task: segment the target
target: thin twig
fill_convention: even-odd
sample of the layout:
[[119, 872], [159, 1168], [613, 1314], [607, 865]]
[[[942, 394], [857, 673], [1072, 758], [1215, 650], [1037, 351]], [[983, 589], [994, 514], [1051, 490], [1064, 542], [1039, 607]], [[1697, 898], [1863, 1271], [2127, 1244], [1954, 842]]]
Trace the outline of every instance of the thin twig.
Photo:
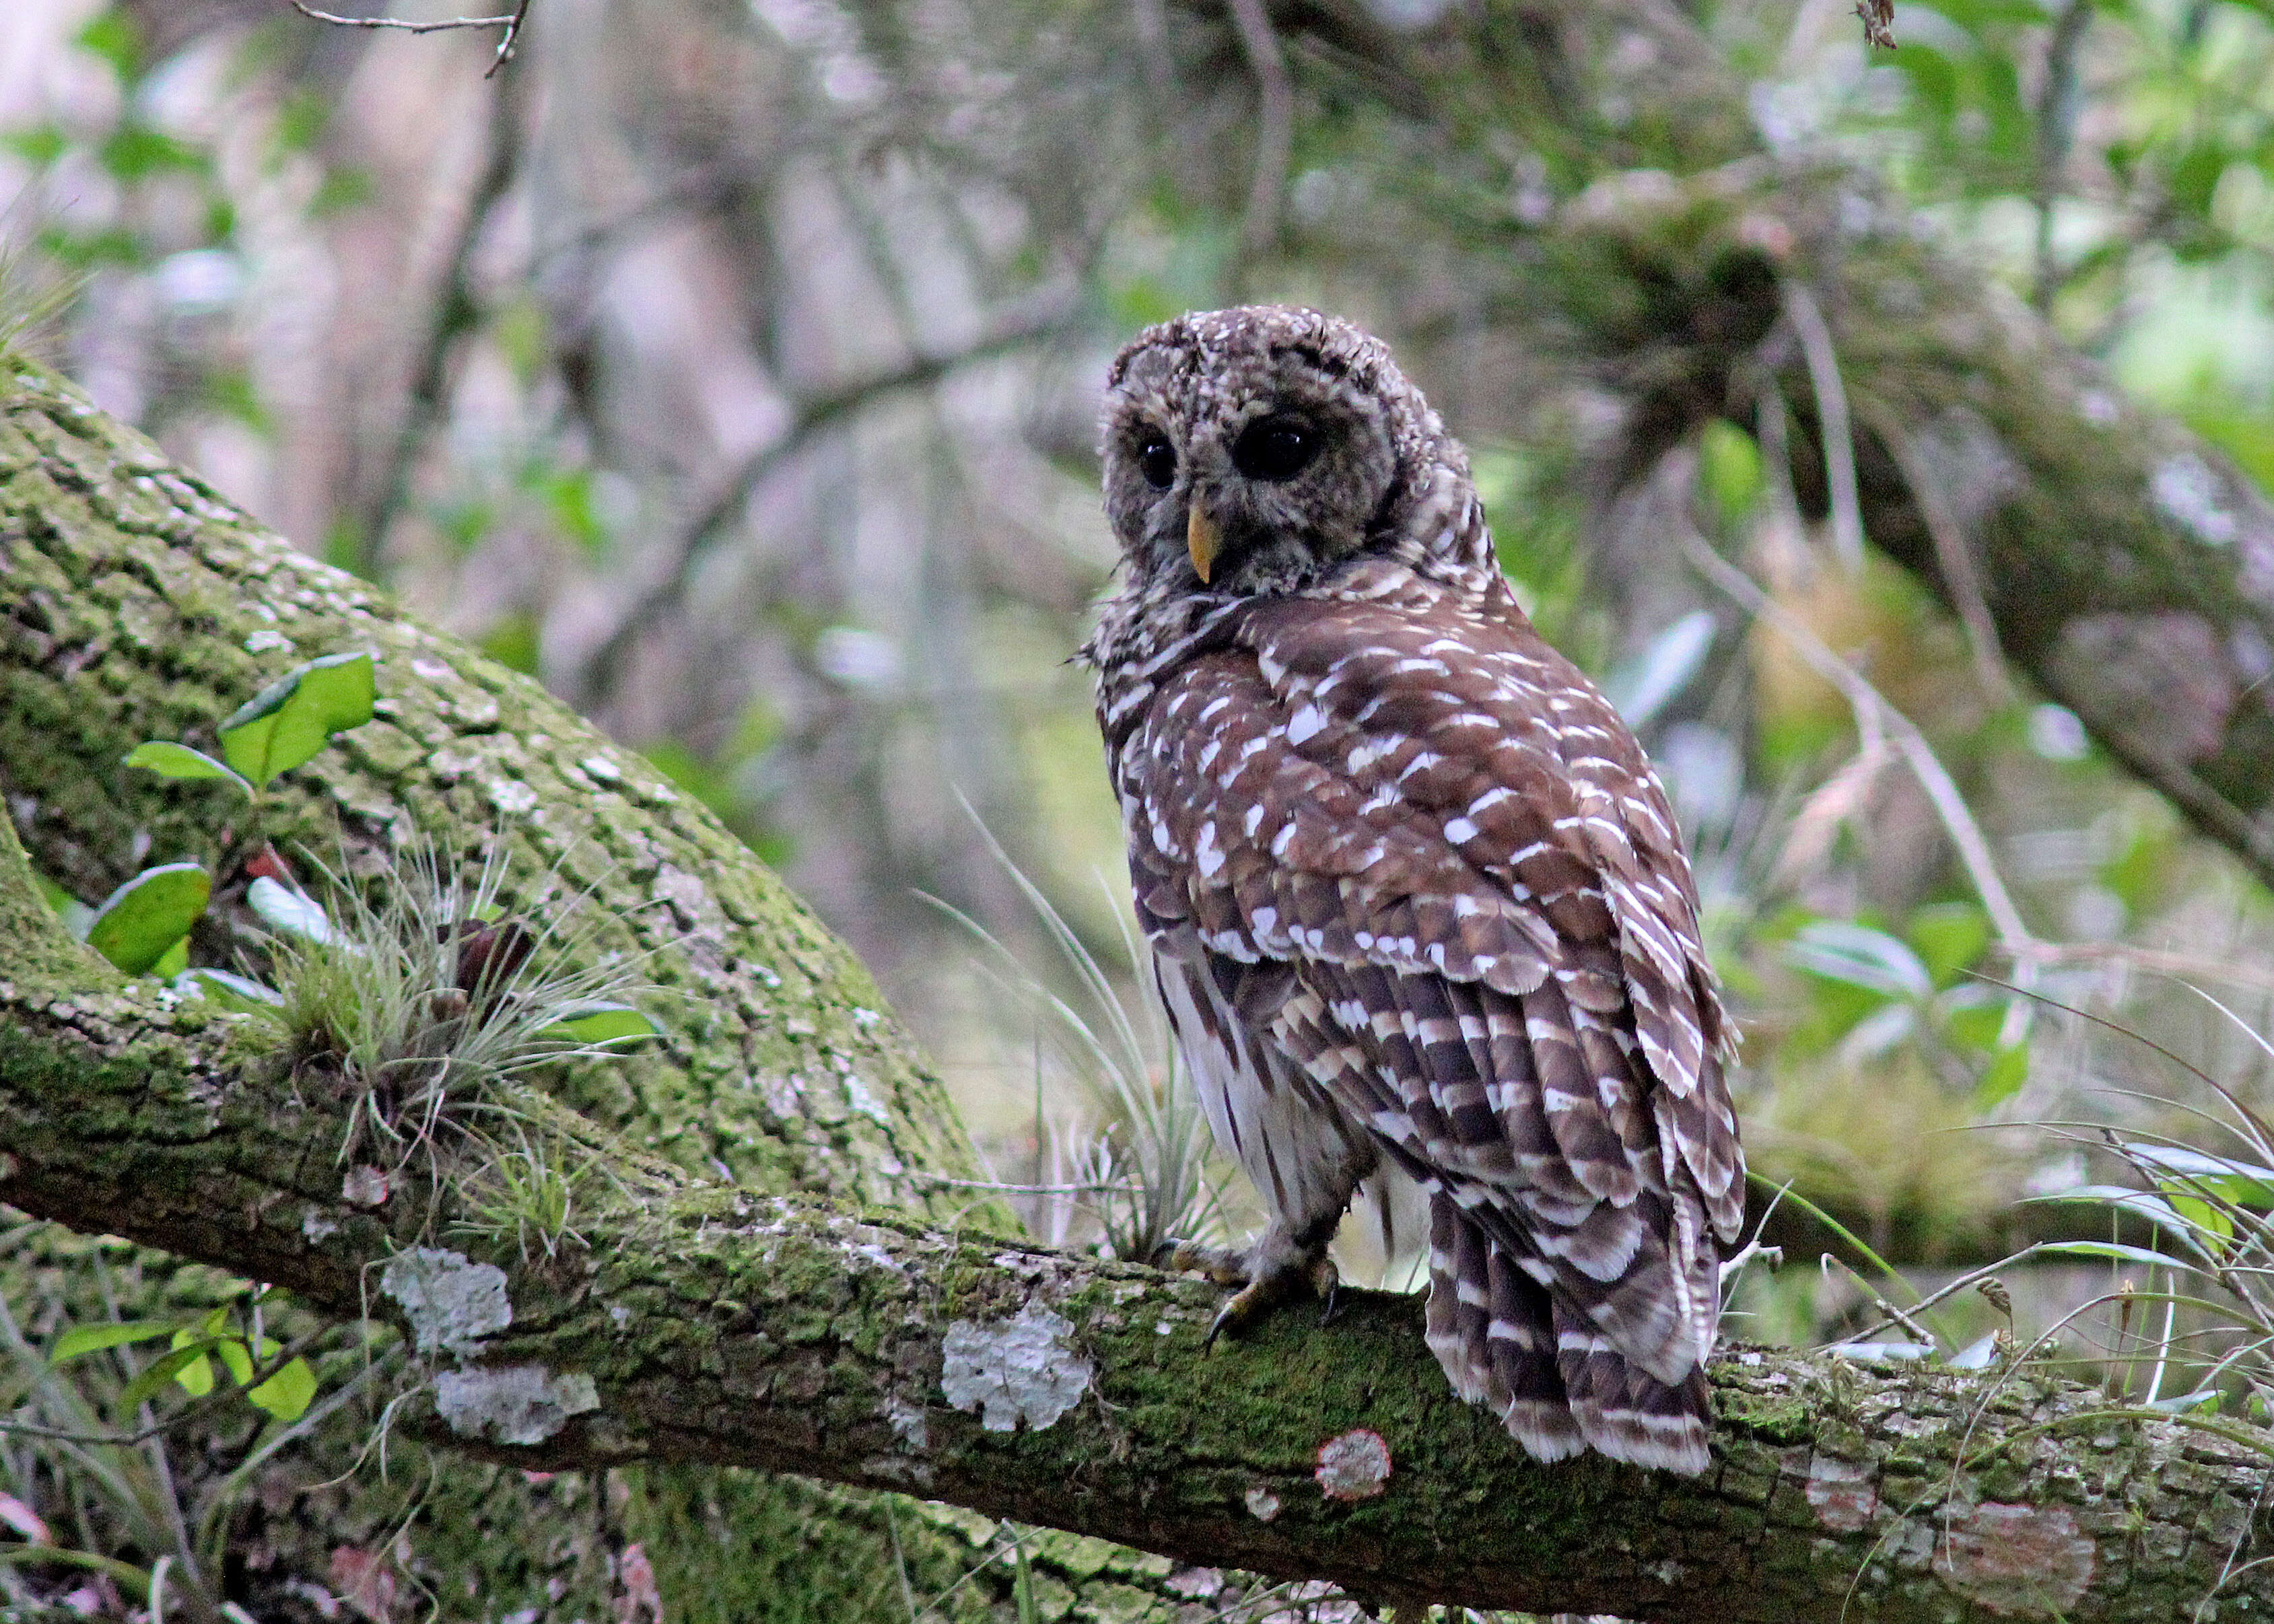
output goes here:
[[1243, 247], [1250, 258], [1267, 252], [1277, 241], [1279, 201], [1291, 157], [1294, 116], [1294, 89], [1282, 48], [1262, 0], [1231, 0], [1231, 13], [1258, 88], [1259, 104], [1255, 164], [1243, 229]]
[[2043, 80], [2037, 109], [2037, 139], [2032, 200], [2037, 211], [2032, 304], [2042, 314], [2048, 314], [2064, 280], [2056, 259], [2053, 238], [2053, 207], [2058, 199], [2059, 172], [2071, 148], [2075, 124], [2077, 57], [2094, 9], [2088, 0], [2067, 0], [2047, 41]]
[[1968, 541], [1908, 430], [1892, 413], [1871, 412], [1871, 425], [1895, 461], [1931, 539], [1938, 563], [1964, 628], [1978, 680], [1986, 693], [2000, 698], [2012, 693], [2012, 682], [2003, 662], [2002, 649]]
[[389, 29], [417, 34], [474, 28], [498, 27], [503, 29], [494, 58], [485, 77], [493, 76], [513, 56], [533, 0], [521, 0], [510, 14], [414, 21], [388, 18], [363, 18], [344, 16], [320, 11], [299, 0], [287, 0], [293, 9], [307, 19], [334, 26], [370, 29]]
[[386, 533], [409, 501], [417, 456], [448, 410], [450, 384], [450, 358], [458, 340], [475, 328], [482, 317], [473, 282], [472, 262], [483, 226], [514, 180], [519, 151], [518, 97], [510, 94], [509, 83], [491, 93], [488, 147], [482, 172], [466, 199], [449, 258], [417, 348], [418, 360], [380, 476], [373, 487], [371, 504], [358, 520], [354, 542], [356, 573], [376, 581]]
[[1872, 1305], [1876, 1311], [1910, 1334], [1916, 1341], [1931, 1348], [1937, 1345], [1938, 1339], [1924, 1328], [1911, 1314], [1882, 1297], [1874, 1295]]
[[2024, 949], [2007, 948], [2015, 957], [2040, 964], [2107, 961], [2182, 981], [2210, 980], [2274, 994], [2274, 969], [2230, 963], [2116, 943], [2058, 944], [2040, 941]]
[[1833, 548], [1837, 558], [1852, 572], [1863, 568], [1864, 537], [1854, 457], [1849, 408], [1832, 335], [1815, 297], [1804, 282], [1794, 278], [1784, 284], [1786, 309], [1805, 357], [1816, 401], [1830, 502]]
[[1749, 575], [1720, 556], [1699, 535], [1685, 527], [1681, 545], [1694, 568], [1728, 597], [1769, 622], [1816, 671], [1841, 692], [1860, 716], [1873, 715], [1931, 801], [1980, 897], [2002, 944], [2018, 958], [2026, 958], [2041, 942], [2027, 927], [1997, 869], [1987, 840], [1958, 788], [1918, 728], [1790, 612], [1767, 594]]
[[752, 495], [771, 476], [819, 433], [885, 395], [934, 384], [964, 365], [992, 357], [1046, 336], [1065, 320], [1068, 300], [1046, 298], [969, 345], [952, 352], [919, 357], [909, 365], [800, 402], [786, 431], [747, 455], [663, 549], [669, 560], [664, 573], [639, 594], [586, 665], [581, 685], [589, 709], [613, 695], [624, 664], [639, 638], [681, 602], [712, 553], [742, 515]]

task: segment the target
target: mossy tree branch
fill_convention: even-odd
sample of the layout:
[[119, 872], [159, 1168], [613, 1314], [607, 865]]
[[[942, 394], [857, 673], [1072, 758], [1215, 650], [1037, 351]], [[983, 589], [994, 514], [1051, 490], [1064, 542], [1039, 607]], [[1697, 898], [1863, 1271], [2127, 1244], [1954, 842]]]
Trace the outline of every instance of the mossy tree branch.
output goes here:
[[[1292, 1312], [1238, 1345], [1204, 1346], [1216, 1293], [1197, 1283], [948, 1228], [914, 1155], [953, 1166], [958, 1142], [927, 1079], [871, 1010], [860, 973], [701, 816], [642, 778], [563, 711], [330, 572], [304, 563], [48, 377], [19, 373], [0, 436], [5, 621], [0, 701], [11, 806], [56, 871], [104, 876], [145, 826], [171, 851], [215, 851], [215, 826], [112, 766], [136, 737], [193, 733], [276, 661], [353, 645], [379, 650], [395, 734], [354, 742], [285, 808], [306, 827], [337, 806], [350, 856], [380, 860], [397, 807], [430, 808], [471, 846], [496, 837], [565, 863], [588, 841], [624, 853], [625, 916], [667, 985], [686, 975], [670, 1053], [619, 1079], [513, 1101], [606, 1174], [557, 1259], [463, 1257], [463, 1191], [403, 1189], [375, 1212], [343, 1199], [337, 1159], [345, 1108], [293, 1070], [262, 1023], [177, 1004], [91, 962], [47, 916], [12, 830], [0, 830], [0, 1199], [277, 1282], [343, 1318], [377, 1307], [431, 1348], [433, 1431], [467, 1449], [531, 1467], [683, 1462], [749, 1465], [907, 1492], [1230, 1567], [1341, 1581], [1365, 1594], [1683, 1620], [2171, 1619], [2214, 1591], [2274, 1602], [2274, 1568], [2248, 1566], [2263, 1542], [2263, 1459], [2240, 1434], [2096, 1417], [2094, 1395], [2025, 1370], [1994, 1375], [1876, 1372], [1827, 1359], [1749, 1351], [1717, 1365], [1717, 1468], [1694, 1483], [1588, 1461], [1546, 1470], [1526, 1462], [1486, 1415], [1454, 1401], [1422, 1347], [1413, 1302], [1359, 1293], [1327, 1328]], [[1364, 1429], [1386, 1444], [1391, 1468], [1374, 1495], [1331, 1499], [1315, 1473], [1323, 1444]], [[817, 1047], [795, 1088], [749, 1089], [796, 1044]], [[850, 1117], [872, 1178], [832, 1171]], [[772, 1181], [772, 1194], [709, 1180], [712, 1157]], [[698, 1090], [711, 1137], [661, 1127]], [[803, 1147], [771, 1161], [742, 1137]], [[621, 873], [590, 858], [603, 897]]]
[[[553, 1259], [474, 1262], [444, 1247], [458, 1194], [405, 1189], [377, 1213], [343, 1199], [334, 1155], [346, 1120], [294, 1075], [266, 1022], [183, 1008], [98, 972], [49, 926], [0, 980], [0, 1197], [26, 1210], [141, 1240], [282, 1284], [343, 1318], [378, 1306], [431, 1350], [438, 1427], [476, 1452], [535, 1469], [689, 1461], [752, 1466], [907, 1492], [1223, 1566], [1338, 1581], [1361, 1594], [1700, 1621], [2050, 1617], [2168, 1620], [2211, 1591], [2274, 1603], [2274, 1569], [2243, 1566], [2255, 1549], [2265, 1456], [2219, 1431], [2100, 1417], [2095, 1395], [2030, 1372], [1880, 1372], [1825, 1358], [1745, 1351], [1716, 1365], [1716, 1467], [1695, 1483], [1591, 1460], [1545, 1470], [1525, 1460], [1487, 1415], [1452, 1398], [1423, 1349], [1414, 1301], [1358, 1293], [1328, 1328], [1291, 1312], [1239, 1345], [1207, 1347], [1216, 1293], [1199, 1282], [929, 1226], [918, 1218], [695, 1181], [531, 1097], [514, 1103], [576, 1141], [612, 1192], [578, 1221], [583, 1241]], [[1315, 1470], [1329, 1441], [1366, 1429], [1386, 1443], [1391, 1469], [1362, 1499], [1329, 1497]], [[0, 835], [0, 909], [22, 921], [38, 903], [13, 837]]]

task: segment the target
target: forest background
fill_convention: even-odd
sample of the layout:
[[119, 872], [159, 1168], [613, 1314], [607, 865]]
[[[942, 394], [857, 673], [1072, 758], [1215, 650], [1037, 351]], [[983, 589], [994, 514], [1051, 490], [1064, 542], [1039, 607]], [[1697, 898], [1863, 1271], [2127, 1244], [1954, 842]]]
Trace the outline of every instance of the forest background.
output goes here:
[[[1599, 40], [1524, 6], [1372, 4], [897, 8], [803, 0], [539, 0], [507, 63], [493, 30], [414, 34], [324, 26], [272, 0], [16, 0], [0, 35], [0, 216], [16, 299], [50, 306], [18, 340], [275, 530], [550, 688], [725, 819], [857, 951], [941, 1068], [985, 1164], [1040, 1239], [1087, 1245], [1133, 1144], [1129, 1089], [1054, 999], [1106, 1033], [1116, 997], [1133, 1016], [1135, 1074], [1168, 1067], [1130, 970], [1117, 827], [1074, 648], [1113, 560], [1095, 495], [1094, 404], [1107, 357], [1141, 325], [1186, 308], [1278, 298], [1345, 312], [1385, 336], [1472, 454], [1504, 564], [1545, 630], [1610, 689], [1664, 769], [1695, 853], [1712, 945], [1748, 1034], [1740, 1098], [1754, 1169], [1799, 1198], [1771, 1219], [1787, 1263], [1747, 1275], [1742, 1335], [1811, 1346], [1877, 1319], [1867, 1247], [1928, 1292], [2038, 1237], [2108, 1230], [2041, 1198], [2111, 1179], [2100, 1130], [2223, 1146], [2189, 1113], [2218, 1103], [2185, 1067], [2263, 1102], [2274, 959], [2264, 797], [2218, 787], [2221, 746], [2274, 718], [2274, 648], [2251, 620], [2106, 623], [2033, 643], [2011, 567], [1965, 565], [1970, 534], [2027, 477], [2002, 402], [1905, 398], [1907, 330], [1937, 299], [1873, 311], [1828, 263], [1924, 253], [2041, 318], [2090, 365], [2057, 373], [2087, 423], [2152, 410], [2202, 437], [2150, 470], [2147, 508], [2177, 535], [2239, 557], [2258, 538], [2237, 481], [2274, 481], [2274, 16], [2263, 5], [1962, 0], [1897, 9], [1886, 49], [1836, 0], [1636, 10]], [[2002, 1270], [2007, 1299], [1956, 1297], [1928, 1337], [1955, 1356], [1998, 1332], [2057, 1332], [2093, 1375], [2123, 1363], [2125, 1273], [2071, 1258]], [[1412, 1224], [1347, 1232], [1346, 1274], [1410, 1286]], [[1525, 41], [1559, 27], [1582, 74], [1561, 83]], [[2053, 490], [2052, 534], [2100, 499]], [[101, 899], [101, 868], [57, 877], [81, 905]], [[1240, 1229], [1245, 1194], [1227, 1178], [1215, 1222]], [[1845, 454], [1849, 422], [1879, 440], [1877, 462]]]

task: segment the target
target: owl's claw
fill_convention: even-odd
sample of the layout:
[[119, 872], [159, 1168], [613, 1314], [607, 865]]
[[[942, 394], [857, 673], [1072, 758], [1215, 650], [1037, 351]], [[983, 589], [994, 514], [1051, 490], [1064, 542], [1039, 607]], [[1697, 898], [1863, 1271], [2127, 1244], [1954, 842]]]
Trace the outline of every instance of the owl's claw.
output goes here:
[[1306, 1289], [1327, 1304], [1322, 1323], [1333, 1315], [1339, 1282], [1338, 1272], [1321, 1246], [1311, 1251], [1297, 1249], [1284, 1235], [1274, 1232], [1244, 1251], [1176, 1242], [1164, 1244], [1155, 1255], [1158, 1265], [1175, 1271], [1198, 1273], [1217, 1284], [1239, 1288], [1224, 1303], [1211, 1325], [1204, 1346], [1211, 1346], [1224, 1331], [1240, 1331], [1276, 1306], [1298, 1298]]

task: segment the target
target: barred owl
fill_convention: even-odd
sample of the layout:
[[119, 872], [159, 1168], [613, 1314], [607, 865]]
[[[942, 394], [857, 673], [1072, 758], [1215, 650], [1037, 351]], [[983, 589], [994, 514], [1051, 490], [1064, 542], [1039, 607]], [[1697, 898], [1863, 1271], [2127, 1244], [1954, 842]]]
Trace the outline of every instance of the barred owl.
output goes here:
[[1633, 736], [1599, 690], [1537, 635], [1499, 570], [1465, 454], [1380, 342], [1344, 321], [1301, 309], [1255, 307], [1186, 316], [1147, 330], [1114, 361], [1102, 427], [1106, 507], [1126, 573], [1086, 647], [1154, 974], [1216, 1136], [1260, 1189], [1273, 1216], [1253, 1246], [1212, 1259], [1233, 1295], [1219, 1327], [1333, 1280], [1325, 1250], [1359, 1183], [1384, 1169], [1417, 1180], [1430, 1207], [1427, 1342], [1461, 1396], [1487, 1405], [1532, 1455], [1553, 1461], [1584, 1449], [1687, 1473], [1707, 1464], [1706, 1361], [1716, 1335], [1719, 1253], [1740, 1231], [1743, 1165], [1723, 1073], [1734, 1041], [1699, 941], [1694, 887], [1665, 793]]

